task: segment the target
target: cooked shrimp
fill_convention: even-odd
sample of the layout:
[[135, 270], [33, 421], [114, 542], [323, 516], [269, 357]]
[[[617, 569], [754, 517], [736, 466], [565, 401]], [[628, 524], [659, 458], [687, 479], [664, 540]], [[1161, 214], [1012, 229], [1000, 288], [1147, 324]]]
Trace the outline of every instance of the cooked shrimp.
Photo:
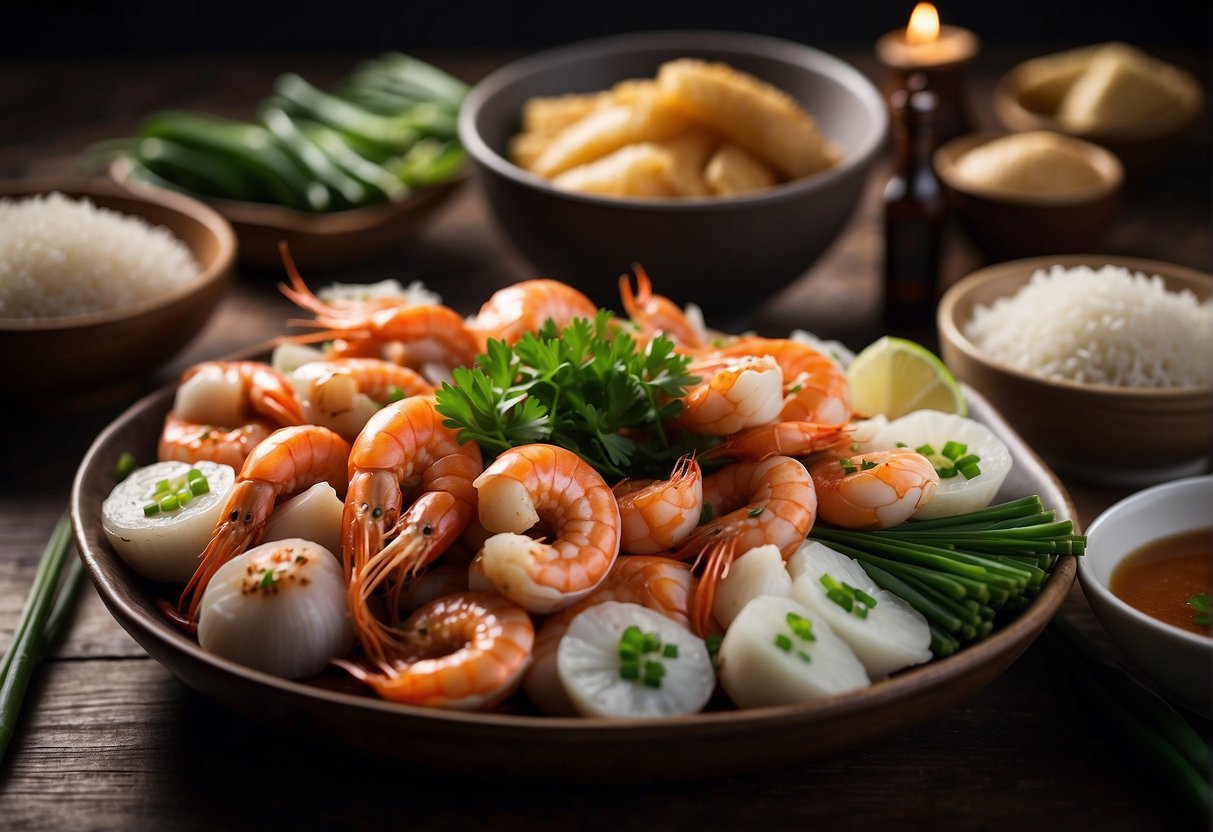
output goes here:
[[415, 370], [386, 361], [372, 358], [348, 358], [310, 362], [299, 367], [290, 377], [298, 394], [309, 422], [330, 428], [352, 442], [372, 416], [386, 403], [404, 397], [433, 394], [435, 388]]
[[828, 522], [849, 528], [864, 529], [887, 528], [908, 519], [918, 507], [932, 499], [939, 484], [939, 477], [930, 461], [912, 450], [900, 448], [886, 451], [876, 451], [840, 458], [835, 454], [811, 464], [810, 472], [819, 497], [821, 517]]
[[[494, 535], [487, 539], [478, 559], [486, 577], [502, 593], [531, 612], [547, 613], [568, 605], [590, 593], [606, 575], [619, 553], [620, 515], [613, 493], [595, 469], [572, 452], [553, 445], [533, 444], [513, 448], [500, 455], [473, 483], [478, 493], [480, 523]], [[523, 535], [533, 529], [553, 537], [550, 543]]]
[[535, 632], [528, 613], [498, 595], [467, 591], [435, 600], [411, 615], [397, 630], [402, 653], [390, 662], [380, 661], [374, 671], [342, 660], [336, 663], [373, 688], [383, 699], [413, 705], [468, 710], [488, 708], [514, 691], [531, 659]]
[[280, 289], [287, 298], [315, 315], [315, 322], [297, 322], [321, 327], [324, 331], [294, 338], [300, 341], [341, 339], [344, 347], [329, 354], [344, 357], [379, 357], [393, 342], [401, 345], [393, 359], [431, 375], [438, 370], [470, 365], [480, 350], [478, 341], [466, 327], [462, 317], [449, 307], [438, 305], [409, 305], [374, 302], [363, 303], [346, 301], [327, 303], [316, 296], [305, 283], [288, 254], [284, 251], [284, 260], [291, 286], [280, 284]]
[[780, 421], [772, 424], [755, 428], [727, 437], [725, 441], [709, 450], [704, 456], [712, 458], [730, 458], [743, 461], [759, 461], [775, 456], [799, 457], [835, 447], [848, 441], [850, 434], [847, 426], [833, 425], [822, 425], [810, 422]]
[[598, 307], [581, 292], [559, 281], [547, 279], [535, 279], [520, 282], [495, 292], [468, 325], [468, 329], [475, 334], [482, 350], [489, 339], [502, 340], [512, 345], [527, 333], [537, 333], [549, 318], [560, 329], [576, 318], [593, 319]]
[[638, 263], [633, 266], [637, 281], [637, 290], [633, 292], [630, 276], [622, 275], [619, 279], [619, 286], [623, 308], [638, 331], [638, 339], [645, 343], [661, 333], [678, 345], [690, 349], [700, 348], [707, 344], [706, 332], [689, 318], [687, 314], [672, 301], [663, 296], [653, 293], [651, 281], [643, 268]]
[[274, 431], [274, 426], [263, 420], [253, 420], [235, 428], [229, 428], [186, 421], [171, 410], [167, 415], [157, 448], [157, 457], [160, 462], [173, 460], [193, 463], [206, 460], [228, 465], [239, 470], [251, 451]]
[[285, 376], [266, 364], [249, 361], [207, 361], [185, 370], [175, 395], [173, 408], [166, 418], [156, 453], [161, 461], [174, 460], [192, 462], [207, 460], [224, 463], [239, 469], [251, 450], [277, 427], [300, 424], [305, 421], [302, 406]]
[[191, 422], [235, 428], [256, 419], [266, 420], [280, 427], [302, 424], [304, 420], [302, 407], [287, 378], [267, 364], [253, 361], [207, 361], [192, 366], [183, 373], [174, 401], [173, 410], [179, 418]]
[[553, 715], [572, 715], [576, 713], [561, 684], [556, 665], [556, 650], [563, 635], [574, 618], [585, 609], [609, 601], [639, 604], [660, 613], [684, 626], [689, 628], [689, 606], [696, 584], [689, 565], [664, 556], [620, 556], [601, 585], [588, 596], [548, 617], [536, 635], [533, 661], [523, 680], [524, 687], [530, 699], [546, 713]]
[[742, 338], [730, 344], [707, 353], [707, 357], [722, 356], [765, 356], [775, 359], [783, 373], [784, 405], [778, 417], [784, 421], [803, 421], [829, 425], [843, 425], [851, 418], [849, 390], [845, 372], [833, 359], [808, 345], [797, 341], [750, 336]]
[[778, 417], [783, 403], [781, 371], [773, 358], [742, 356], [735, 358], [691, 362], [687, 372], [702, 379], [699, 383], [687, 389], [681, 409], [675, 419], [676, 424], [696, 433], [717, 436], [725, 436], [774, 422]]
[[277, 501], [291, 497], [320, 482], [327, 482], [341, 495], [346, 489], [346, 469], [350, 451], [350, 444], [328, 429], [313, 424], [279, 429], [255, 447], [246, 460], [227, 500], [207, 546], [200, 556], [200, 564], [181, 595], [178, 604], [189, 622], [194, 620], [204, 591], [214, 573], [232, 558], [261, 542], [267, 521]]
[[701, 471], [698, 463], [691, 455], [678, 459], [669, 479], [637, 482], [626, 480], [614, 487], [613, 492], [617, 499], [621, 522], [621, 551], [632, 554], [645, 555], [668, 551], [684, 541], [698, 525], [701, 516], [703, 500]]
[[774, 456], [759, 462], [734, 463], [704, 478], [704, 501], [711, 506], [714, 518], [699, 527], [675, 553], [681, 557], [695, 556], [706, 563], [692, 604], [691, 617], [693, 631], [702, 636], [708, 633], [716, 585], [727, 573], [734, 556], [761, 545], [775, 544], [786, 561], [804, 540], [816, 519], [817, 501], [814, 484], [804, 466], [797, 460], [782, 456]]
[[[393, 649], [398, 632], [376, 619], [367, 604], [373, 593], [385, 582], [390, 592], [390, 609], [394, 616], [402, 580], [426, 567], [460, 536], [473, 515], [477, 495], [471, 483], [483, 468], [478, 446], [471, 442], [459, 445], [455, 431], [442, 425], [443, 417], [436, 413], [432, 397], [411, 397], [383, 408], [371, 418], [354, 443], [349, 458], [349, 489], [342, 518], [343, 560], [349, 584], [350, 607], [359, 639], [369, 659], [382, 662]], [[395, 539], [385, 546], [384, 541], [395, 534]]]

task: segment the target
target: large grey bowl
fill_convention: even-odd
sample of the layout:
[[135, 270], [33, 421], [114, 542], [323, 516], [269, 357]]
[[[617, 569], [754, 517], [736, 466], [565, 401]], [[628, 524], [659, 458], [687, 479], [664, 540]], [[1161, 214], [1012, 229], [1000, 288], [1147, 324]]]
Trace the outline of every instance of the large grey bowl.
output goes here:
[[[836, 57], [799, 44], [758, 35], [701, 31], [636, 33], [570, 45], [533, 55], [502, 67], [477, 84], [464, 102], [458, 128], [492, 212], [510, 240], [543, 276], [563, 280], [583, 290], [600, 304], [618, 306], [617, 280], [635, 261], [644, 265], [659, 292], [681, 302], [695, 301], [709, 311], [738, 311], [758, 303], [807, 270], [828, 247], [850, 217], [860, 197], [869, 167], [881, 146], [889, 122], [882, 97], [866, 76]], [[684, 56], [723, 62], [761, 78], [792, 95], [814, 116], [825, 135], [844, 149], [844, 161], [829, 171], [752, 195], [714, 199], [642, 200], [567, 193], [510, 162], [505, 154], [508, 138], [519, 130], [522, 105], [531, 97], [604, 90], [627, 78], [653, 77], [660, 64]]]

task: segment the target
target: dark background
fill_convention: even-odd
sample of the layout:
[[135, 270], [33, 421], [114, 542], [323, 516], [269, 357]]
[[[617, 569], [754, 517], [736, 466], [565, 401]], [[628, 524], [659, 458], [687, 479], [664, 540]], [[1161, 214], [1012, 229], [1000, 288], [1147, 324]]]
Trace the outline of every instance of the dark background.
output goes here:
[[[675, 28], [706, 28], [764, 32], [816, 46], [855, 46], [873, 42], [880, 33], [905, 25], [914, 0], [698, 0], [519, 2], [344, 0], [205, 0], [113, 2], [58, 0], [0, 0], [0, 63], [9, 57], [236, 52], [349, 51], [462, 48], [531, 49], [619, 32]], [[1140, 44], [1208, 49], [1213, 35], [1213, 2], [1203, 0], [939, 0], [943, 21], [973, 29], [989, 42], [1073, 45], [1120, 38]]]

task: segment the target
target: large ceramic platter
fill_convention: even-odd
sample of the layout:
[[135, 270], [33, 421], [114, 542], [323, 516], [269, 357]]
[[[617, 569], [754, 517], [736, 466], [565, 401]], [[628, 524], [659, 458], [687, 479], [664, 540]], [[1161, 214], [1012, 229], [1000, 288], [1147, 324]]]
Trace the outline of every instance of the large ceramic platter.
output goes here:
[[[78, 549], [103, 600], [115, 619], [159, 662], [197, 691], [249, 716], [321, 739], [377, 754], [424, 761], [427, 767], [459, 772], [474, 758], [477, 770], [514, 778], [620, 780], [713, 776], [777, 766], [835, 754], [899, 732], [959, 702], [997, 677], [1029, 646], [1056, 611], [1073, 583], [1077, 564], [1072, 556], [1062, 557], [1033, 603], [986, 639], [947, 658], [885, 678], [864, 690], [800, 705], [710, 712], [666, 720], [553, 718], [512, 713], [460, 713], [410, 707], [273, 677], [204, 652], [194, 641], [168, 624], [155, 609], [153, 589], [128, 568], [108, 545], [101, 526], [101, 504], [113, 486], [112, 471], [121, 452], [130, 450], [143, 460], [153, 460], [156, 440], [174, 391], [166, 388], [137, 402], [99, 436], [84, 459], [74, 483], [71, 510]], [[1073, 504], [1054, 476], [979, 394], [965, 388], [972, 416], [989, 426], [1009, 447], [1015, 464], [999, 495], [1000, 500], [1036, 493], [1062, 518], [1074, 518]]]

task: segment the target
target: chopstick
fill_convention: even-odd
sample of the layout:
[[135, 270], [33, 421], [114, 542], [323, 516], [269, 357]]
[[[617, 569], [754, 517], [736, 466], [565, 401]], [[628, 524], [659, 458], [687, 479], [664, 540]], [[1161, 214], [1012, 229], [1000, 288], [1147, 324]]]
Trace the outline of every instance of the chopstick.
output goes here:
[[28, 597], [9, 648], [0, 662], [0, 762], [14, 734], [16, 724], [34, 668], [62, 628], [80, 588], [83, 569], [77, 558], [65, 581], [60, 580], [67, 554], [71, 546], [71, 524], [66, 512], [57, 523], [44, 550]]

